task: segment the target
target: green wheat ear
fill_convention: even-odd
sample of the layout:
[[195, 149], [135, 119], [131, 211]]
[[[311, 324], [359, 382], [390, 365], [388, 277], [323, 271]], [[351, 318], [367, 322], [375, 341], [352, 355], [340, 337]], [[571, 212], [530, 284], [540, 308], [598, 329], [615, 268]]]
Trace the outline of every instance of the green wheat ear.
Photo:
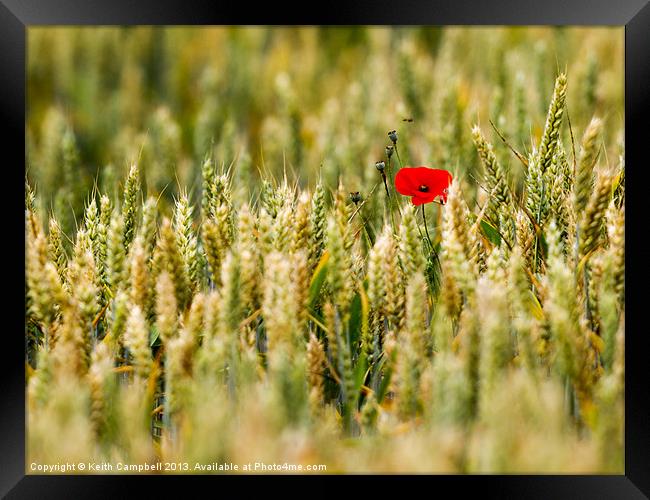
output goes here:
[[149, 335], [149, 329], [142, 309], [136, 304], [129, 313], [125, 328], [124, 339], [124, 343], [129, 351], [135, 371], [135, 376], [145, 381], [149, 378], [153, 363], [151, 353]]
[[210, 212], [217, 202], [214, 198], [216, 190], [213, 186], [214, 178], [216, 174], [215, 166], [213, 160], [210, 155], [206, 155], [201, 168], [202, 193], [201, 202], [201, 215], [205, 218], [209, 217]]
[[406, 210], [403, 215], [400, 227], [400, 252], [406, 276], [409, 279], [417, 273], [421, 272], [425, 269], [426, 261], [424, 256], [423, 239], [418, 234], [418, 228], [414, 210]]
[[157, 237], [158, 227], [157, 223], [158, 215], [158, 210], [156, 201], [153, 197], [149, 197], [144, 203], [142, 209], [142, 224], [139, 230], [139, 235], [141, 235], [143, 247], [148, 268], [151, 272], [154, 253]]
[[342, 227], [334, 216], [330, 215], [328, 219], [327, 232], [327, 249], [330, 255], [330, 265], [328, 269], [327, 280], [334, 303], [342, 318], [345, 318], [351, 301], [353, 292], [352, 273], [352, 264], [350, 254], [346, 251], [345, 244], [347, 233], [347, 220]]
[[145, 315], [145, 317], [149, 317], [152, 309], [151, 277], [149, 270], [147, 256], [144, 244], [144, 238], [139, 234], [133, 242], [130, 254], [130, 294], [133, 304], [138, 306]]
[[169, 273], [174, 283], [175, 293], [179, 308], [183, 311], [189, 303], [191, 298], [191, 294], [188, 270], [185, 265], [179, 246], [178, 235], [174, 230], [171, 221], [167, 218], [163, 218], [161, 225], [157, 245], [154, 257], [154, 267], [157, 273], [165, 271]]
[[61, 228], [56, 219], [52, 217], [49, 223], [48, 246], [49, 259], [55, 264], [62, 283], [66, 282], [67, 255], [63, 243], [63, 237]]
[[179, 251], [181, 255], [186, 274], [188, 278], [193, 291], [199, 287], [200, 273], [199, 275], [201, 262], [198, 249], [198, 240], [193, 231], [193, 219], [192, 217], [193, 209], [189, 202], [187, 195], [183, 192], [176, 203], [174, 215], [174, 230], [176, 234]]
[[593, 184], [593, 172], [597, 160], [599, 147], [598, 140], [602, 130], [602, 121], [597, 118], [593, 118], [586, 129], [583, 136], [575, 174], [573, 199], [574, 211], [575, 214], [582, 214], [587, 205], [589, 197], [591, 193]]
[[162, 342], [166, 344], [177, 335], [177, 327], [178, 305], [173, 279], [170, 273], [166, 270], [162, 270], [158, 276], [156, 284], [156, 302], [155, 306], [156, 318], [156, 325]]
[[105, 304], [108, 298], [109, 280], [108, 253], [108, 239], [109, 229], [111, 222], [113, 210], [110, 200], [105, 194], [100, 197], [100, 208], [99, 221], [97, 225], [95, 245], [94, 249], [100, 288], [103, 290], [102, 297], [102, 302]]
[[609, 172], [601, 171], [598, 174], [592, 195], [589, 200], [588, 204], [580, 221], [579, 248], [579, 261], [596, 248], [599, 244], [602, 234], [605, 218], [605, 213], [610, 202], [613, 182], [613, 177]]
[[126, 252], [128, 252], [129, 247], [133, 239], [136, 229], [137, 207], [138, 207], [137, 196], [140, 191], [139, 168], [135, 164], [131, 166], [125, 185], [123, 196], [122, 216], [124, 220], [124, 234], [123, 239]]
[[309, 261], [310, 269], [314, 269], [319, 262], [326, 245], [326, 216], [325, 212], [326, 192], [323, 186], [321, 178], [318, 180], [311, 203], [311, 210], [309, 216], [310, 233], [309, 244]]
[[125, 288], [128, 277], [128, 270], [126, 258], [126, 249], [124, 243], [124, 217], [120, 214], [114, 214], [108, 229], [107, 244], [107, 256], [108, 282], [114, 295], [117, 291]]
[[567, 79], [565, 74], [563, 72], [556, 78], [552, 99], [549, 105], [546, 122], [538, 153], [539, 163], [543, 174], [550, 165], [560, 140], [560, 132], [566, 99]]
[[375, 363], [381, 352], [381, 347], [384, 341], [385, 331], [384, 321], [386, 316], [386, 287], [385, 283], [386, 277], [383, 271], [383, 256], [386, 252], [386, 247], [389, 243], [387, 235], [389, 229], [385, 229], [377, 239], [368, 257], [368, 264], [366, 273], [368, 284], [367, 291], [370, 311], [369, 318], [369, 327], [366, 333], [361, 339], [361, 345], [362, 349], [365, 353], [370, 364]]
[[326, 364], [325, 352], [322, 343], [311, 333], [307, 347], [308, 381], [310, 389], [309, 397], [310, 405], [315, 415], [322, 404], [324, 396], [324, 385]]
[[512, 199], [509, 188], [506, 173], [495, 155], [493, 146], [484, 138], [478, 125], [475, 125], [472, 129], [472, 137], [479, 156], [486, 172], [487, 187], [489, 191], [488, 212], [492, 221], [499, 224], [499, 219], [496, 213], [503, 212], [506, 216], [510, 211], [512, 204]]

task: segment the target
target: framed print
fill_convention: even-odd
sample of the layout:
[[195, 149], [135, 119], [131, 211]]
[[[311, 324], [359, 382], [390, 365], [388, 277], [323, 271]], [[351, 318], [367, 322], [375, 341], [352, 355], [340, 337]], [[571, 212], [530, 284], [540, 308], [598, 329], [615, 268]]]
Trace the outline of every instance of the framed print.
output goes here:
[[[9, 129], [5, 149], [19, 154], [7, 167], [8, 216], [24, 246], [15, 245], [25, 262], [23, 327], [8, 328], [3, 421], [2, 493], [14, 498], [88, 494], [89, 485], [101, 484], [101, 493], [122, 494], [125, 483], [147, 476], [310, 477], [407, 475], [507, 497], [647, 498], [650, 491], [644, 335], [644, 228], [626, 229], [628, 220], [642, 219], [649, 87], [650, 7], [642, 1], [517, 4], [359, 2], [336, 10], [288, 11], [174, 2], [4, 2], [0, 5], [3, 39], [2, 111]], [[21, 305], [8, 303], [7, 316], [13, 319]]]

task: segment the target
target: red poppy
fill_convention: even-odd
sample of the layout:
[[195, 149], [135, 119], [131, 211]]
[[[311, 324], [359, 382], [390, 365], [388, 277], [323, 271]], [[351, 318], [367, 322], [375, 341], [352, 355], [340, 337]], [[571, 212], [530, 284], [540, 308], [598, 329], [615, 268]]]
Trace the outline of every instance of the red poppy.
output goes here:
[[451, 173], [445, 170], [428, 168], [420, 165], [420, 167], [406, 167], [399, 170], [395, 177], [395, 187], [400, 194], [407, 196], [411, 196], [412, 203], [417, 206], [434, 201], [439, 196], [444, 204], [447, 200], [447, 191], [452, 179]]

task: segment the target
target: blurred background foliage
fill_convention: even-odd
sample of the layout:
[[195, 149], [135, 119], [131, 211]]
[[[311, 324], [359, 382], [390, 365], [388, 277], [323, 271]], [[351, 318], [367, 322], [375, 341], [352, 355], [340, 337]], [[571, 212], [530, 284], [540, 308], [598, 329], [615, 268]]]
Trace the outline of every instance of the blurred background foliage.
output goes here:
[[469, 175], [480, 165], [471, 140], [471, 125], [478, 122], [497, 148], [500, 159], [516, 172], [521, 166], [488, 124], [491, 119], [513, 146], [525, 154], [539, 141], [555, 76], [562, 71], [568, 72], [568, 116], [573, 127], [562, 127], [568, 145], [572, 130], [577, 140], [594, 113], [605, 118], [605, 152], [610, 159], [620, 155], [623, 123], [623, 28], [596, 27], [201, 27], [31, 27], [28, 31], [27, 173], [48, 213], [53, 210], [67, 234], [73, 233], [85, 200], [81, 198], [95, 187], [116, 197], [132, 162], [138, 162], [146, 194], [162, 194], [163, 210], [185, 185], [194, 201], [198, 200], [201, 162], [210, 153], [225, 170], [231, 166], [237, 195], [246, 201], [260, 191], [260, 173], [281, 177], [284, 172], [302, 186], [313, 186], [320, 174], [328, 187], [335, 187], [340, 176], [349, 190], [367, 193], [378, 180], [374, 162], [383, 158], [389, 130], [398, 129], [401, 159], [408, 164], [422, 164]]

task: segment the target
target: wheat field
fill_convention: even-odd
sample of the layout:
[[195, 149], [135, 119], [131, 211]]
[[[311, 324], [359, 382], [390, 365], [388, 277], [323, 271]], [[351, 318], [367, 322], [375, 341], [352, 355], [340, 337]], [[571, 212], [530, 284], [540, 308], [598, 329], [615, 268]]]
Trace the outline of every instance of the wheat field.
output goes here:
[[[79, 28], [33, 27], [28, 30], [27, 170], [25, 179], [27, 472], [138, 473], [305, 472], [356, 473], [623, 473], [625, 195], [622, 28], [479, 27], [411, 28]], [[56, 463], [110, 464], [105, 468], [65, 471]]]

